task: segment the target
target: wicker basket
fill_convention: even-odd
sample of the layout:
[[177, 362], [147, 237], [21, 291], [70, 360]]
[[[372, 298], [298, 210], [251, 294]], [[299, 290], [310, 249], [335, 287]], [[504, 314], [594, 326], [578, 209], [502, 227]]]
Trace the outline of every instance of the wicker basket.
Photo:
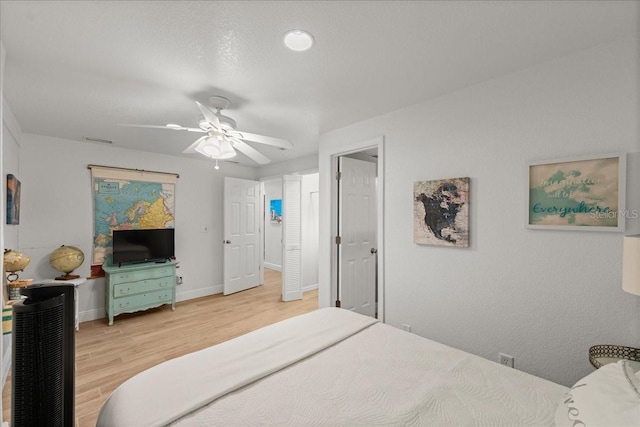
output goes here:
[[597, 360], [599, 358], [614, 358], [623, 359], [640, 362], [640, 349], [636, 348], [614, 345], [596, 345], [589, 348], [589, 360], [594, 367], [599, 368], [604, 365]]

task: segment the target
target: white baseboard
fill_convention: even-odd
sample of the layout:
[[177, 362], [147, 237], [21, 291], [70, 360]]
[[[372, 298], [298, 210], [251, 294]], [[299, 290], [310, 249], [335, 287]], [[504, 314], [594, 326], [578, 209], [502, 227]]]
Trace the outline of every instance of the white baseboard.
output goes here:
[[269, 268], [269, 269], [281, 272], [282, 270], [282, 266], [266, 262], [264, 262], [263, 265], [265, 268]]
[[312, 284], [314, 285], [309, 285], [302, 288], [302, 292], [305, 293], [305, 292], [313, 290], [318, 289], [318, 284]]
[[[216, 294], [223, 293], [223, 285], [216, 285], [212, 287], [205, 288], [184, 292], [180, 292], [180, 284], [176, 288], [176, 302], [184, 301], [192, 299]], [[80, 323], [107, 317], [104, 309], [94, 309], [92, 310], [88, 310], [78, 313], [78, 317]]]
[[106, 313], [104, 309], [95, 309], [93, 310], [89, 310], [81, 312], [78, 313], [78, 320], [80, 323], [98, 319], [105, 318], [106, 317]]
[[223, 293], [223, 285], [214, 285], [216, 286], [189, 291], [184, 292], [180, 292], [180, 286], [176, 286], [176, 301], [184, 301], [201, 297], [213, 295]]

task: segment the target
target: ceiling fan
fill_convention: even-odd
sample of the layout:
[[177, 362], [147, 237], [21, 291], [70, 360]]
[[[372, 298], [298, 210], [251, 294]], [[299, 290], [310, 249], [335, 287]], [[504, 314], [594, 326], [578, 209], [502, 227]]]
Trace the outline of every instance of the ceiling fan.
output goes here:
[[278, 147], [280, 149], [285, 150], [293, 148], [292, 143], [285, 139], [271, 137], [237, 130], [235, 120], [222, 114], [222, 110], [228, 107], [230, 102], [227, 98], [220, 96], [212, 96], [208, 100], [215, 111], [199, 102], [195, 101], [202, 115], [196, 128], [186, 127], [176, 124], [168, 124], [164, 126], [144, 125], [126, 125], [124, 126], [159, 128], [172, 130], [193, 132], [205, 134], [184, 150], [183, 153], [198, 153], [210, 158], [216, 160], [216, 169], [218, 169], [218, 160], [226, 160], [236, 156], [236, 149], [260, 165], [270, 163], [270, 159], [245, 142], [246, 141]]

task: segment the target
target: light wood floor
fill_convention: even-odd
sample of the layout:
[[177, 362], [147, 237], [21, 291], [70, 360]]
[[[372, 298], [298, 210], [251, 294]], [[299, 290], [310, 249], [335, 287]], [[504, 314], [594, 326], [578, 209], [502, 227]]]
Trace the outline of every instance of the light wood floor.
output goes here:
[[[161, 362], [216, 344], [278, 321], [317, 309], [317, 290], [306, 292], [302, 300], [285, 303], [281, 301], [281, 276], [279, 272], [265, 269], [265, 285], [228, 296], [216, 295], [177, 303], [174, 312], [167, 306], [132, 314], [124, 314], [116, 317], [113, 326], [108, 327], [106, 318], [82, 323], [76, 335], [76, 385], [75, 414], [77, 427], [94, 426], [101, 406], [113, 390], [123, 382], [138, 373]], [[11, 387], [9, 377], [3, 391], [3, 419], [10, 421]]]

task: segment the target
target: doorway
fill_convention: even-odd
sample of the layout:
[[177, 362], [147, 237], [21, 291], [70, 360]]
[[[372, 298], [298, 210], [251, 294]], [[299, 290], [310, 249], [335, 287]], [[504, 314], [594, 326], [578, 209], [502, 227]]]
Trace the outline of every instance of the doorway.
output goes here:
[[[261, 254], [263, 279], [260, 283], [273, 283], [277, 277], [283, 289], [283, 301], [301, 299], [304, 293], [318, 289], [319, 201], [319, 173], [313, 172], [296, 175], [265, 179], [261, 183], [263, 213], [262, 218], [263, 241], [261, 247]], [[293, 194], [285, 190], [293, 183], [297, 189], [293, 192], [299, 200], [288, 204], [286, 198]], [[287, 222], [287, 208], [295, 207], [296, 212], [292, 221]], [[287, 274], [297, 276], [284, 287], [282, 281], [283, 277], [288, 278]], [[291, 237], [296, 238], [292, 242]]]
[[[373, 139], [339, 147], [325, 151], [320, 160], [321, 170], [326, 170], [330, 172], [323, 182], [324, 187], [330, 190], [330, 197], [324, 198], [330, 205], [328, 211], [323, 209], [331, 218], [321, 219], [321, 236], [327, 233], [332, 240], [325, 243], [321, 241], [320, 266], [320, 282], [329, 284], [328, 288], [320, 287], [319, 306], [342, 306], [344, 296], [367, 292], [371, 296], [371, 287], [366, 287], [373, 285], [374, 299], [376, 304], [374, 312], [365, 313], [384, 321], [384, 214], [383, 210], [384, 202], [384, 140], [382, 136]], [[374, 277], [362, 281], [352, 279], [349, 275], [344, 275], [345, 268], [353, 267], [344, 265], [345, 261], [340, 247], [344, 241], [341, 228], [341, 223], [345, 204], [340, 204], [340, 183], [339, 166], [341, 158], [354, 158], [375, 163], [375, 202], [370, 207], [374, 214], [372, 226], [375, 230], [374, 244], [368, 246], [371, 257], [368, 262], [375, 264], [373, 269]], [[362, 301], [367, 301], [366, 297], [358, 297]]]

